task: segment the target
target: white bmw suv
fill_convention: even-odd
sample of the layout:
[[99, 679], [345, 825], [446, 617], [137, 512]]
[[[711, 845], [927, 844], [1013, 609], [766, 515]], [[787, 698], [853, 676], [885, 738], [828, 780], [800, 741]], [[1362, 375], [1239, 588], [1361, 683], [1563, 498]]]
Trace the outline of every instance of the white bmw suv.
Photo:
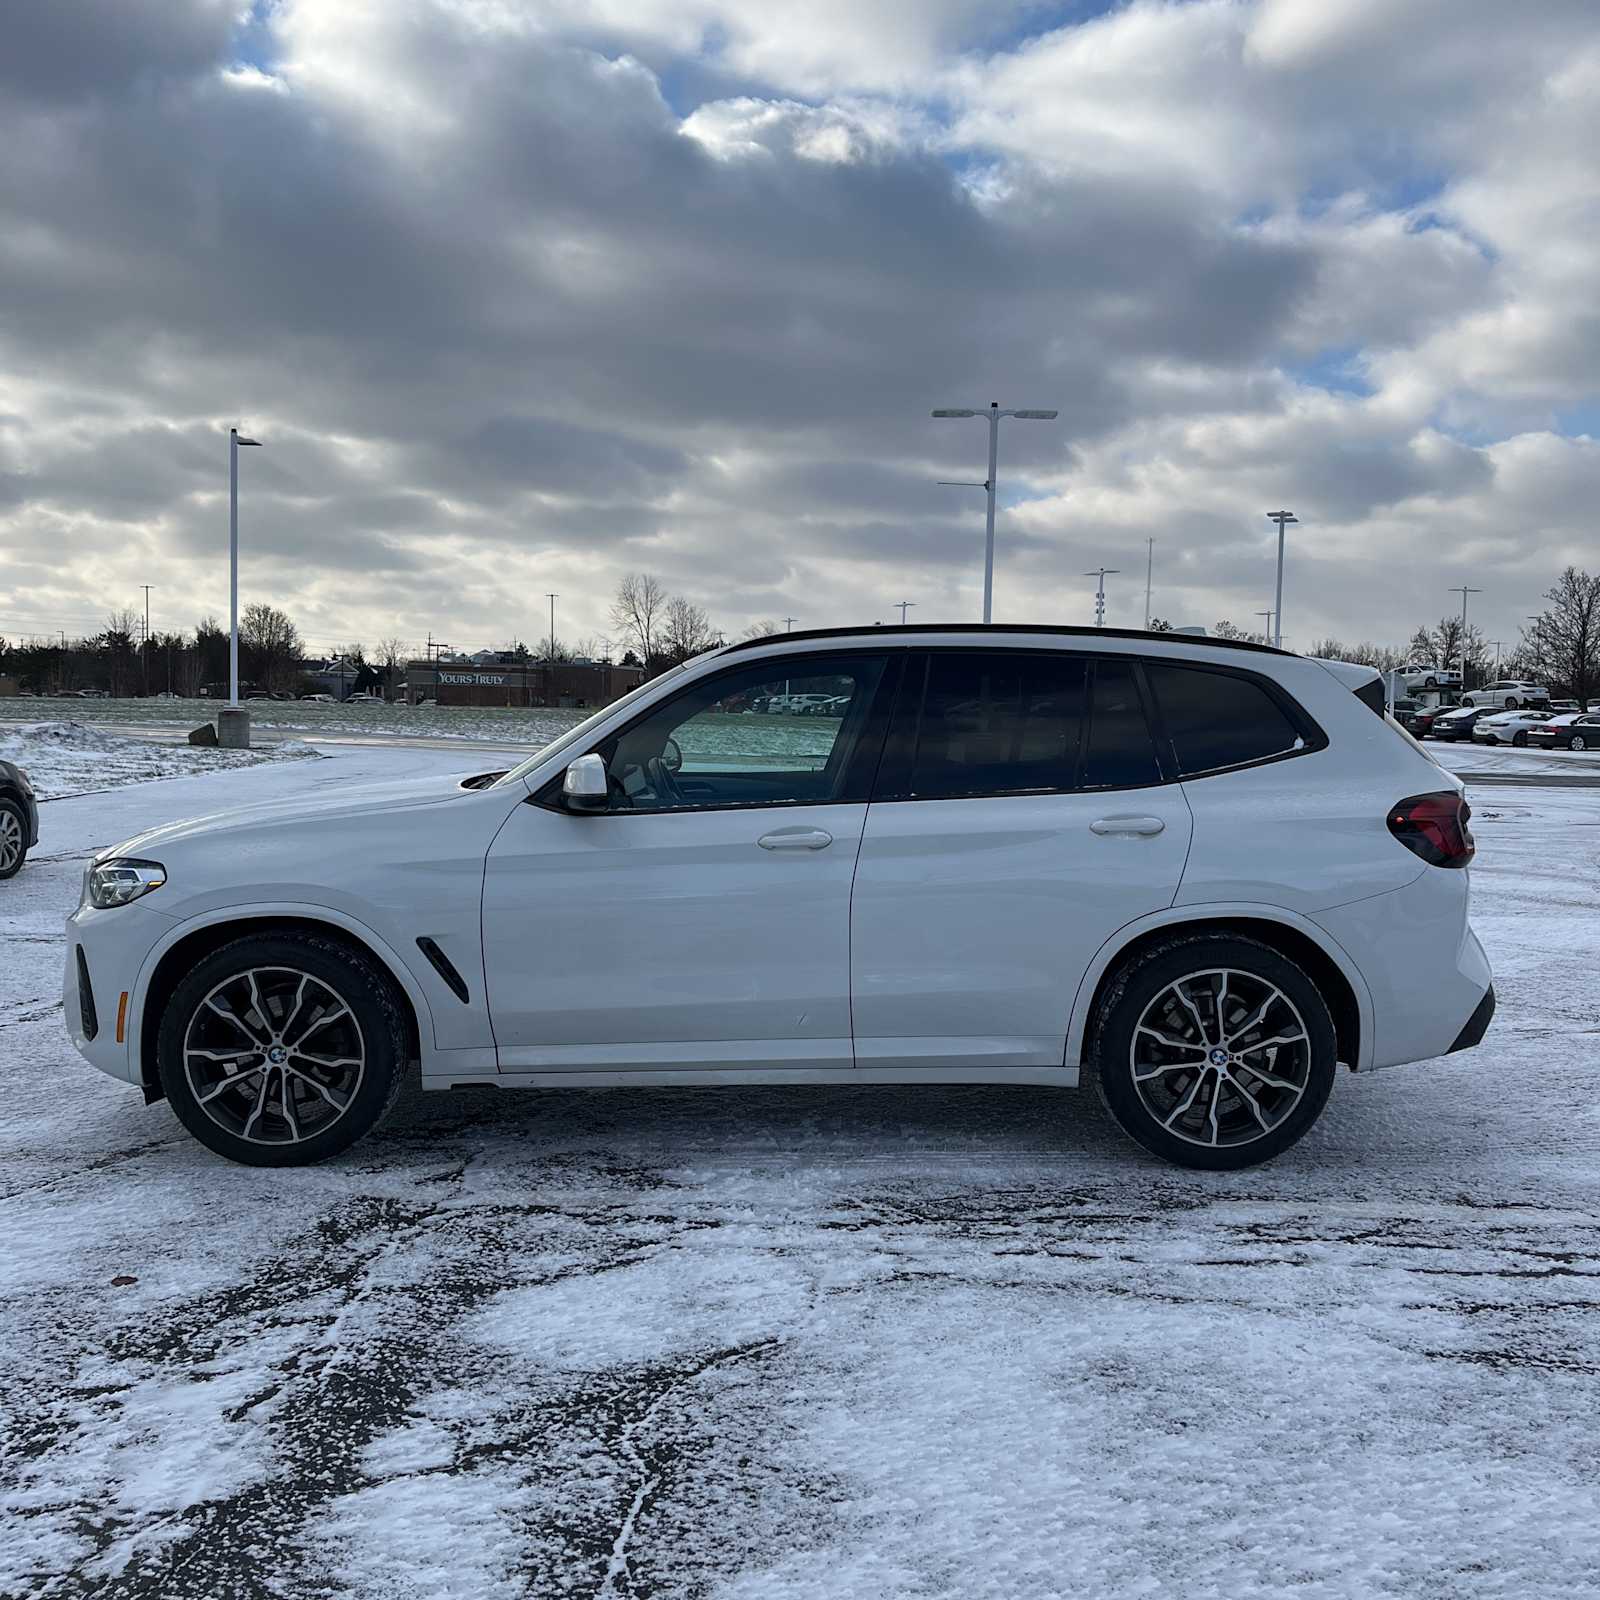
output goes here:
[[[1279, 1154], [1320, 1116], [1340, 1063], [1363, 1072], [1475, 1045], [1494, 1011], [1490, 969], [1467, 919], [1470, 837], [1462, 788], [1385, 715], [1378, 673], [1230, 641], [1065, 627], [869, 628], [734, 644], [642, 686], [507, 773], [463, 781], [419, 781], [175, 822], [96, 856], [69, 924], [65, 1011], [75, 1044], [95, 1066], [170, 1104], [200, 1141], [239, 1162], [286, 1166], [333, 1156], [381, 1122], [415, 1061], [424, 1087], [868, 1082], [1095, 1085], [1124, 1129], [1152, 1152], [1189, 1167], [1237, 1169]], [[743, 715], [752, 701], [787, 693], [836, 698], [838, 717], [777, 719]]]

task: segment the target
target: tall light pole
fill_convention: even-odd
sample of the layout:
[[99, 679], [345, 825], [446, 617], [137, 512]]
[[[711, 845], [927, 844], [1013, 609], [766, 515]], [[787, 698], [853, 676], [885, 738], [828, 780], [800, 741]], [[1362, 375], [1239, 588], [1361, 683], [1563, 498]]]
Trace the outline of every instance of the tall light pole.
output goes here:
[[550, 603], [550, 616], [549, 641], [550, 659], [554, 662], [556, 650], [555, 617], [555, 601], [559, 598], [559, 594], [547, 592], [546, 597]]
[[1098, 582], [1096, 597], [1096, 627], [1104, 627], [1105, 596], [1104, 579], [1109, 574], [1115, 574], [1121, 569], [1110, 569], [1102, 567], [1085, 573], [1086, 576], [1097, 576]]
[[930, 414], [935, 418], [954, 418], [987, 417], [989, 427], [988, 477], [981, 484], [974, 481], [939, 480], [950, 486], [975, 486], [985, 488], [987, 497], [983, 621], [986, 625], [992, 621], [992, 606], [998, 434], [1000, 420], [1005, 417], [1029, 420], [1053, 420], [1059, 415], [1055, 409], [1000, 409], [997, 402], [991, 402], [989, 409], [957, 408], [936, 409]]
[[142, 655], [142, 677], [144, 694], [148, 698], [149, 690], [149, 655], [150, 633], [149, 600], [151, 585], [145, 584], [140, 586], [144, 590], [145, 604], [144, 633]]
[[236, 427], [230, 427], [230, 707], [238, 708], [239, 702], [238, 650], [238, 450], [242, 447], [260, 447], [260, 441], [240, 436]]
[[1466, 673], [1467, 616], [1468, 596], [1472, 593], [1482, 593], [1481, 589], [1464, 586], [1452, 586], [1448, 592], [1460, 592], [1462, 597], [1461, 632], [1459, 643], [1459, 667], [1461, 679], [1461, 692], [1465, 692], [1467, 688]]
[[1298, 518], [1291, 512], [1284, 509], [1267, 514], [1267, 518], [1277, 524], [1278, 532], [1277, 570], [1274, 615], [1276, 625], [1272, 640], [1276, 647], [1282, 648], [1281, 623], [1285, 535], [1285, 525], [1298, 523]]
[[1153, 537], [1148, 537], [1147, 542], [1147, 576], [1144, 615], [1144, 631], [1148, 632], [1150, 627], [1151, 613], [1151, 589], [1153, 569]]
[[906, 626], [907, 618], [906, 614], [909, 608], [914, 608], [916, 603], [908, 601], [895, 602], [901, 612], [900, 622], [902, 626]]

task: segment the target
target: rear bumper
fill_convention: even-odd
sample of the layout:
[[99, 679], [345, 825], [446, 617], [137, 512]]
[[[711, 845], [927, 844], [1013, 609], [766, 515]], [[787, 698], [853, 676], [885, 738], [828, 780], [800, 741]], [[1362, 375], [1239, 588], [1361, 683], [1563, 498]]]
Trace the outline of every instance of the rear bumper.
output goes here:
[[1366, 980], [1372, 1003], [1371, 1056], [1363, 1050], [1364, 1065], [1375, 1069], [1439, 1057], [1477, 1043], [1493, 1012], [1492, 971], [1481, 945], [1468, 923], [1468, 871], [1427, 867], [1414, 882], [1397, 891], [1317, 914], [1314, 919], [1348, 952]]
[[1484, 1037], [1496, 1010], [1496, 997], [1492, 982], [1468, 1020], [1446, 1053], [1454, 1053], [1475, 1047]]

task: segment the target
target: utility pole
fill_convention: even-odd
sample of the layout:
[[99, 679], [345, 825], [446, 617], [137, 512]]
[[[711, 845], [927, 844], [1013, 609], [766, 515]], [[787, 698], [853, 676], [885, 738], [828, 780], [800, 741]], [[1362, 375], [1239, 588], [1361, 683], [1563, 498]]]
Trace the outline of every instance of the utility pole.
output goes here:
[[1461, 692], [1465, 693], [1467, 689], [1466, 672], [1467, 620], [1468, 596], [1472, 593], [1482, 593], [1481, 589], [1464, 586], [1452, 586], [1448, 592], [1460, 592], [1462, 597], [1461, 632], [1459, 643], [1459, 665], [1461, 680]]
[[559, 595], [547, 592], [546, 598], [550, 601], [549, 652], [552, 663], [555, 659], [556, 649], [555, 620], [555, 602]]
[[243, 447], [260, 447], [260, 442], [250, 438], [241, 437], [236, 427], [230, 427], [230, 707], [239, 707], [238, 643], [238, 450]]
[[916, 603], [907, 601], [895, 602], [901, 612], [900, 622], [902, 626], [906, 625], [907, 619], [906, 614], [909, 608], [914, 608]]
[[1285, 534], [1285, 525], [1298, 523], [1298, 518], [1290, 511], [1280, 510], [1267, 514], [1267, 518], [1277, 524], [1278, 530], [1277, 573], [1274, 614], [1276, 621], [1276, 631], [1272, 640], [1276, 647], [1282, 648], [1281, 623]]
[[1272, 638], [1272, 619], [1274, 615], [1273, 611], [1269, 610], [1259, 611], [1254, 614], [1265, 619], [1265, 631], [1263, 637], [1269, 643]]
[[1147, 542], [1147, 577], [1144, 616], [1144, 631], [1148, 632], [1150, 627], [1151, 613], [1151, 590], [1153, 567], [1153, 537], [1148, 537]]
[[786, 616], [786, 617], [780, 620], [784, 621], [786, 633], [792, 631], [792, 624], [799, 618]]
[[1000, 409], [997, 402], [992, 402], [986, 412], [970, 408], [938, 409], [931, 413], [934, 418], [965, 418], [985, 416], [989, 426], [988, 477], [982, 482], [959, 480], [939, 480], [945, 486], [983, 487], [987, 494], [983, 621], [987, 625], [992, 621], [992, 605], [998, 433], [1000, 419], [1007, 417], [1029, 420], [1053, 420], [1059, 415], [1055, 409]]
[[1096, 627], [1104, 627], [1105, 598], [1104, 579], [1109, 574], [1115, 574], [1121, 569], [1109, 569], [1103, 567], [1084, 573], [1088, 576], [1098, 576], [1098, 585], [1096, 595]]
[[149, 664], [150, 630], [149, 601], [151, 584], [140, 585], [144, 591], [145, 601], [144, 633], [141, 654], [143, 691], [146, 698], [149, 694]]

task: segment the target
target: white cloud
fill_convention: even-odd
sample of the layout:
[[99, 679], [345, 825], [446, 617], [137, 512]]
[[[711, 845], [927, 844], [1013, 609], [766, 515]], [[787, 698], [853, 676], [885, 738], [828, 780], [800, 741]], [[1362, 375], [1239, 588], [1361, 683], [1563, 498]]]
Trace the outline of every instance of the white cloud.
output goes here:
[[[0, 139], [25, 155], [0, 175], [0, 615], [0, 629], [103, 610], [152, 581], [183, 623], [223, 600], [221, 448], [235, 418], [270, 440], [248, 463], [245, 588], [291, 607], [318, 643], [364, 634], [538, 635], [537, 597], [557, 588], [570, 632], [599, 632], [617, 574], [644, 565], [694, 593], [732, 632], [759, 614], [869, 622], [904, 597], [926, 618], [973, 613], [979, 588], [980, 502], [931, 481], [980, 468], [981, 431], [928, 420], [935, 404], [1057, 404], [1061, 423], [1004, 436], [999, 614], [1087, 620], [1087, 565], [1141, 566], [1146, 535], [1158, 537], [1157, 611], [1207, 623], [1266, 603], [1271, 502], [1297, 509], [1290, 633], [1408, 633], [1470, 562], [1494, 631], [1509, 632], [1563, 560], [1589, 561], [1597, 457], [1571, 416], [1593, 419], [1600, 357], [1600, 50], [1583, 0], [1507, 11], [1489, 0], [1201, 0], [1135, 3], [1021, 39], [1047, 13], [1030, 3], [750, 5], [723, 0], [283, 0], [240, 32], [241, 5], [173, 0], [133, 6], [103, 52], [63, 14], [0, 62]], [[1110, 620], [1138, 621], [1143, 587], [1123, 578]]]

